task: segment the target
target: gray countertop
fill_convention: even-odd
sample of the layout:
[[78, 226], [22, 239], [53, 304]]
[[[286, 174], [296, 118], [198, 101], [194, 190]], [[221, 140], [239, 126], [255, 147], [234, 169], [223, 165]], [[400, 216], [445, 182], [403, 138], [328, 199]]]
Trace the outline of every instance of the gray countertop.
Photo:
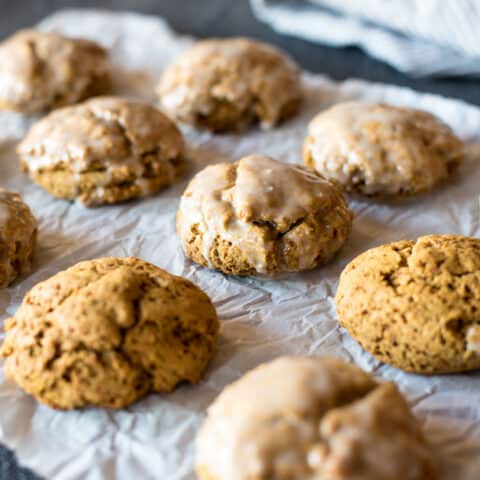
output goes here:
[[[289, 52], [303, 68], [316, 72], [322, 72], [337, 80], [355, 77], [373, 81], [408, 86], [420, 91], [429, 92], [462, 99], [468, 102], [480, 105], [480, 90], [478, 80], [454, 79], [413, 79], [399, 73], [388, 66], [370, 58], [356, 48], [336, 49], [317, 45], [293, 38], [279, 36], [268, 27], [256, 21], [252, 14], [247, 0], [167, 0], [83, 0], [79, 1], [63, 0], [0, 0], [0, 40], [11, 34], [17, 29], [31, 26], [57, 9], [72, 7], [99, 8], [119, 10], [131, 10], [165, 17], [177, 31], [199, 37], [243, 35], [258, 38], [275, 44]], [[7, 449], [0, 447], [0, 480], [30, 480], [39, 479], [34, 474], [17, 466], [13, 454]]]

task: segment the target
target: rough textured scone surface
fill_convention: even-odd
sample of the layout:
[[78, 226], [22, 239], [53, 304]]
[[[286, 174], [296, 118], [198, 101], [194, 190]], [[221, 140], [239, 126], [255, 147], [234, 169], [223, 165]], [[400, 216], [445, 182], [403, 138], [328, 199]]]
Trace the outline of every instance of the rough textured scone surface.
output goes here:
[[351, 229], [352, 215], [340, 190], [321, 176], [306, 167], [283, 164], [265, 156], [251, 155], [233, 163], [223, 163], [207, 167], [196, 175], [187, 187], [181, 199], [177, 217], [177, 230], [186, 255], [198, 263], [231, 274], [241, 275], [264, 274], [312, 269], [326, 262], [341, 248]]
[[429, 113], [417, 110], [396, 107], [384, 104], [372, 104], [364, 102], [348, 102], [337, 105], [315, 117], [310, 123], [309, 132], [304, 145], [304, 160], [307, 165], [315, 169], [327, 178], [339, 182], [346, 190], [368, 195], [391, 196], [413, 195], [428, 190], [451, 175], [463, 158], [463, 144], [446, 125]]
[[436, 478], [429, 450], [420, 430], [403, 397], [393, 383], [378, 383], [360, 368], [331, 357], [284, 357], [260, 366], [226, 388], [209, 408], [207, 418], [197, 437], [196, 470], [201, 480], [431, 480]]
[[35, 247], [37, 234], [37, 222], [29, 208], [23, 201], [19, 194], [0, 188], [0, 288], [6, 287], [10, 284], [21, 274], [29, 271]]
[[214, 351], [219, 325], [215, 310], [208, 296], [188, 280], [173, 275], [137, 258], [104, 258], [79, 263], [36, 285], [26, 296], [17, 313], [6, 322], [7, 334], [0, 353], [5, 357], [5, 373], [17, 384], [40, 401], [54, 408], [69, 409], [90, 405], [115, 408], [125, 407], [150, 392], [170, 392], [180, 381], [199, 382]]
[[422, 237], [415, 241], [401, 241], [368, 250], [356, 258], [346, 267], [341, 276], [335, 300], [339, 322], [363, 348], [382, 361], [404, 370], [421, 373], [446, 373], [480, 368], [480, 239], [460, 236], [431, 235]]
[[294, 113], [300, 105], [302, 96], [298, 67], [287, 56], [270, 45], [242, 38], [231, 39], [216, 39], [201, 41], [188, 50], [176, 61], [165, 70], [157, 90], [163, 107], [173, 116], [186, 123], [216, 131], [239, 130], [258, 120], [266, 127], [271, 127]]
[[23, 170], [29, 173], [32, 180], [44, 188], [54, 196], [71, 200], [76, 199], [88, 206], [114, 203], [149, 195], [172, 184], [181, 172], [183, 161], [183, 137], [173, 122], [156, 108], [146, 103], [111, 97], [99, 97], [77, 105], [56, 110], [35, 124], [18, 147], [18, 152]]
[[67, 38], [58, 34], [29, 30], [25, 30], [17, 33], [0, 44], [0, 109], [16, 110], [27, 113], [39, 112], [75, 103], [91, 96], [107, 93], [110, 87], [110, 80], [108, 54], [101, 46], [89, 40]]

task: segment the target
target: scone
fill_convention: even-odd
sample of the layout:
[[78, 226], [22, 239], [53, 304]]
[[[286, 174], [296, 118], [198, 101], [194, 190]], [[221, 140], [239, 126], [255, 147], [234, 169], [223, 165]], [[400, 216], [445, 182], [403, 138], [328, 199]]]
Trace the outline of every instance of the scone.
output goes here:
[[108, 54], [103, 48], [94, 42], [88, 40], [67, 38], [56, 33], [49, 33], [31, 30], [25, 30], [17, 33], [0, 44], [0, 109], [15, 110], [31, 114], [75, 103], [89, 97], [105, 93], [110, 89], [110, 80]]
[[207, 418], [197, 437], [196, 470], [200, 480], [433, 480], [437, 478], [430, 452], [421, 431], [406, 402], [393, 383], [379, 383], [359, 368], [332, 357], [284, 357], [256, 368], [226, 388], [209, 408]]
[[345, 269], [341, 275], [335, 300], [339, 322], [362, 347], [381, 361], [407, 371], [428, 374], [465, 371], [480, 368], [480, 239], [460, 236], [431, 235], [422, 237], [415, 241], [400, 241], [368, 250], [353, 260]]
[[87, 206], [115, 203], [149, 195], [172, 184], [181, 171], [184, 145], [182, 135], [173, 122], [156, 108], [146, 103], [113, 97], [99, 97], [77, 105], [58, 109], [42, 119], [33, 126], [18, 148], [22, 169], [27, 172], [33, 181], [45, 189], [53, 196], [70, 200], [77, 200]]
[[298, 68], [284, 53], [267, 44], [243, 38], [203, 40], [197, 43], [166, 69], [161, 79], [157, 89], [163, 108], [172, 116], [195, 127], [218, 131], [240, 130], [258, 121], [265, 127], [271, 127], [295, 113], [301, 103], [302, 93]]
[[33, 255], [36, 243], [37, 231], [37, 222], [28, 206], [23, 201], [19, 194], [0, 188], [0, 289], [9, 285], [20, 275], [30, 270]]
[[454, 134], [451, 129], [429, 113], [417, 110], [396, 107], [384, 104], [373, 104], [362, 102], [348, 102], [337, 105], [315, 117], [310, 123], [308, 135], [304, 144], [304, 163], [315, 169], [328, 179], [336, 181], [349, 191], [372, 196], [405, 196], [414, 195], [428, 190], [451, 175], [463, 159], [463, 144]]
[[271, 274], [312, 269], [328, 261], [343, 245], [351, 229], [352, 215], [340, 190], [321, 176], [306, 167], [283, 164], [265, 156], [251, 155], [233, 163], [224, 163], [206, 167], [193, 178], [182, 196], [177, 216], [177, 230], [186, 256], [198, 263], [231, 274], [240, 275]]
[[188, 280], [170, 274], [151, 264], [136, 258], [103, 258], [79, 263], [38, 284], [27, 294], [15, 316], [6, 321], [7, 334], [0, 352], [5, 359], [5, 374], [41, 402], [58, 409], [72, 409], [89, 405], [113, 408], [126, 407], [150, 392], [170, 392], [181, 382], [199, 382], [214, 351], [219, 325], [215, 310], [208, 296]]

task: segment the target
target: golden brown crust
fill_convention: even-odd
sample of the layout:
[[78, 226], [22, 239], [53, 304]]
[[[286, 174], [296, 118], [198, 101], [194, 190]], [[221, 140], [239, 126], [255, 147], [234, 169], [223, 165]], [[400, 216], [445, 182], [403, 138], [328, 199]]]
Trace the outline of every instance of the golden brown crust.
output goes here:
[[78, 105], [57, 110], [35, 124], [19, 146], [18, 151], [22, 167], [34, 181], [54, 196], [71, 200], [75, 199], [88, 206], [115, 203], [151, 194], [172, 184], [182, 172], [184, 143], [182, 135], [173, 122], [154, 107], [145, 103], [113, 97], [99, 97]]
[[420, 238], [416, 241], [401, 241], [371, 249], [354, 259], [342, 273], [335, 299], [340, 324], [368, 351], [380, 360], [407, 371], [430, 374], [462, 371], [480, 368], [480, 345], [478, 341], [480, 330], [480, 240], [463, 236], [431, 235]]
[[464, 155], [462, 141], [454, 135], [449, 127], [427, 112], [383, 104], [371, 104], [363, 102], [345, 102], [319, 114], [310, 123], [308, 136], [305, 140], [303, 149], [304, 163], [313, 168], [330, 180], [336, 181], [348, 191], [374, 196], [405, 196], [417, 194], [429, 190], [449, 177], [456, 169], [462, 160]]
[[8, 286], [20, 275], [30, 270], [33, 255], [36, 243], [37, 231], [37, 223], [31, 211], [18, 194], [0, 188], [0, 288]]
[[268, 157], [252, 155], [232, 164], [219, 164], [208, 167], [196, 175], [183, 194], [177, 216], [177, 229], [185, 254], [199, 264], [220, 270], [227, 274], [244, 275], [262, 274], [271, 275], [276, 273], [312, 269], [330, 260], [346, 241], [351, 227], [352, 215], [340, 190], [310, 169], [280, 163]]
[[171, 115], [184, 122], [214, 131], [240, 130], [259, 120], [263, 125], [271, 127], [295, 113], [301, 103], [302, 95], [298, 69], [287, 56], [270, 45], [243, 38], [212, 39], [199, 42], [186, 52], [165, 71], [157, 89], [163, 107]]
[[75, 103], [89, 97], [106, 93], [110, 88], [110, 78], [107, 52], [96, 43], [88, 40], [67, 38], [56, 33], [50, 33], [31, 30], [25, 30], [17, 33], [0, 44], [0, 109], [16, 110], [26, 113], [36, 113]]
[[207, 418], [198, 435], [196, 449], [196, 472], [202, 480], [352, 480], [433, 480], [437, 478], [431, 454], [422, 433], [405, 400], [393, 383], [378, 383], [364, 371], [333, 357], [283, 357], [254, 369], [226, 388], [209, 408]]
[[6, 322], [7, 335], [0, 352], [5, 356], [5, 373], [27, 392], [53, 408], [70, 409], [89, 405], [116, 408], [128, 406], [149, 392], [170, 392], [181, 381], [198, 382], [214, 352], [219, 325], [215, 310], [207, 295], [188, 280], [173, 275], [137, 258], [104, 258], [80, 263], [38, 284], [28, 293], [16, 314]]

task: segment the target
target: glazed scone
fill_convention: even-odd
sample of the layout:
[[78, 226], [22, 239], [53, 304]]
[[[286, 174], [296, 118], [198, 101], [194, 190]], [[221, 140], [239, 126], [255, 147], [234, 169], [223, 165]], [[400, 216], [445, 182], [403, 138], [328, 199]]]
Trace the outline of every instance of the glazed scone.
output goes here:
[[364, 102], [348, 102], [337, 105], [318, 115], [310, 122], [308, 135], [304, 144], [304, 162], [327, 178], [341, 184], [346, 190], [372, 196], [404, 196], [417, 194], [428, 190], [451, 175], [463, 159], [463, 144], [454, 134], [451, 129], [431, 114], [422, 111], [382, 104], [372, 104]]
[[268, 44], [243, 38], [203, 40], [197, 43], [166, 69], [159, 83], [157, 90], [163, 108], [172, 116], [191, 125], [216, 131], [240, 130], [255, 122], [259, 122], [266, 127], [271, 127], [295, 113], [301, 103], [302, 93], [298, 68], [288, 56]]
[[37, 232], [37, 222], [28, 206], [23, 201], [19, 194], [0, 188], [0, 288], [6, 287], [10, 284], [20, 275], [30, 270], [31, 264], [36, 242]]
[[182, 381], [195, 383], [200, 380], [215, 348], [219, 325], [215, 309], [207, 295], [192, 283], [137, 258], [103, 258], [79, 263], [38, 284], [27, 294], [15, 316], [6, 321], [6, 338], [1, 349], [2, 356], [6, 358], [4, 367], [7, 376], [40, 401], [54, 408], [71, 409], [89, 405], [114, 408], [126, 407], [150, 392], [170, 392]]
[[56, 197], [71, 200], [75, 199], [87, 206], [110, 204], [149, 195], [172, 184], [178, 176], [182, 167], [184, 144], [182, 135], [173, 122], [156, 108], [146, 103], [113, 97], [98, 97], [77, 105], [58, 109], [42, 119], [33, 126], [18, 148], [22, 169], [29, 174], [32, 180]]
[[206, 167], [193, 178], [182, 196], [177, 216], [177, 230], [186, 256], [199, 264], [237, 275], [271, 274], [311, 269], [328, 261], [343, 245], [351, 229], [352, 215], [340, 190], [321, 176], [306, 167], [283, 164], [265, 156], [251, 155], [233, 163], [224, 163]]
[[443, 235], [423, 236], [416, 241], [400, 241], [368, 250], [353, 260], [345, 269], [341, 275], [335, 300], [339, 322], [363, 348], [380, 360], [403, 370], [427, 374], [465, 371], [480, 368], [480, 239], [467, 237]]
[[254, 369], [226, 388], [209, 408], [207, 418], [197, 437], [196, 470], [200, 480], [435, 480], [436, 476], [430, 452], [421, 431], [406, 402], [393, 383], [379, 383], [359, 368], [332, 357], [283, 357]]
[[31, 114], [75, 103], [89, 97], [105, 93], [110, 89], [110, 79], [108, 53], [99, 45], [89, 40], [68, 38], [58, 34], [29, 30], [25, 30], [17, 33], [0, 44], [0, 109], [15, 110]]

